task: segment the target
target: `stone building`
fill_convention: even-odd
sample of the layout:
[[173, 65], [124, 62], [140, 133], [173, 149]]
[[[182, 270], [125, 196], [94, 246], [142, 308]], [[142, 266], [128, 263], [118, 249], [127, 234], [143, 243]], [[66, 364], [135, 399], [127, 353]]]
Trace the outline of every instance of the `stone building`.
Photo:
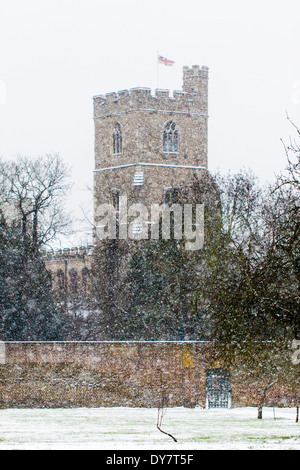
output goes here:
[[[190, 68], [183, 66], [183, 89], [170, 94], [169, 90], [156, 89], [153, 95], [150, 88], [135, 88], [94, 96], [95, 161], [94, 180], [94, 214], [95, 235], [99, 225], [98, 208], [103, 204], [109, 204], [115, 208], [117, 216], [120, 215], [120, 201], [126, 200], [127, 207], [133, 203], [142, 203], [147, 207], [154, 203], [175, 202], [181, 188], [189, 184], [194, 176], [201, 177], [207, 174], [207, 132], [208, 110], [208, 67], [195, 65]], [[45, 257], [46, 266], [51, 273], [54, 289], [63, 293], [86, 292], [86, 274], [91, 267], [93, 247], [82, 247], [62, 250], [47, 253]], [[95, 236], [94, 245], [102, 242]], [[137, 237], [140, 229], [137, 223], [136, 229]]]
[[183, 89], [170, 95], [169, 90], [156, 89], [154, 94], [147, 88], [138, 88], [94, 96], [95, 149], [94, 192], [95, 228], [99, 224], [98, 211], [99, 205], [111, 203], [118, 212], [120, 197], [126, 196], [128, 205], [141, 202], [149, 208], [152, 203], [175, 202], [179, 190], [188, 184], [194, 175], [201, 177], [207, 170], [207, 130], [208, 108], [208, 67], [193, 66], [193, 68], [183, 67]]
[[[203, 341], [105, 341], [101, 340], [54, 342], [16, 342], [0, 343], [0, 369], [2, 376], [0, 387], [0, 408], [32, 406], [62, 407], [77, 406], [197, 406], [212, 408], [223, 408], [248, 405], [255, 406], [263, 401], [269, 405], [294, 405], [300, 403], [291, 383], [283, 386], [279, 383], [268, 389], [269, 377], [264, 377], [260, 383], [239, 371], [228, 374], [214, 358], [212, 352], [213, 344]], [[149, 205], [162, 202], [173, 203], [183, 187], [189, 185], [195, 176], [201, 178], [207, 175], [208, 67], [183, 67], [183, 89], [170, 95], [168, 90], [155, 90], [154, 95], [149, 88], [136, 88], [94, 97], [95, 151], [94, 189], [95, 228], [101, 222], [98, 217], [99, 205], [110, 204], [120, 216], [120, 199], [126, 195], [128, 205], [134, 203]], [[60, 250], [45, 254], [46, 265], [52, 276], [53, 287], [64, 301], [71, 295], [88, 296], [88, 273], [95, 258], [95, 243], [100, 243], [95, 234], [93, 246]]]
[[67, 248], [53, 251], [49, 251], [45, 253], [44, 258], [45, 263], [48, 270], [51, 274], [52, 287], [56, 292], [59, 299], [64, 300], [71, 297], [79, 298], [84, 298], [89, 295], [88, 275], [91, 268], [91, 260], [93, 252], [93, 246], [83, 246], [81, 247], [74, 247], [70, 249]]

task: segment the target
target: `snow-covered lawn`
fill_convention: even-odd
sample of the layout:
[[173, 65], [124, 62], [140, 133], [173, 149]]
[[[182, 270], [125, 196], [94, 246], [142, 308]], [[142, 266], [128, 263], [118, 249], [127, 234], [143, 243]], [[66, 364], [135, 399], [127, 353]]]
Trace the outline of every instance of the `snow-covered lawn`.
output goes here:
[[0, 410], [0, 450], [11, 449], [29, 450], [34, 449], [51, 450], [62, 449], [99, 449], [112, 450], [137, 449], [152, 450], [156, 449], [169, 450], [228, 449], [300, 449], [300, 423], [295, 423], [295, 409], [281, 408], [263, 408], [263, 420], [256, 419], [257, 408], [238, 408], [226, 410], [205, 409], [168, 408], [163, 418], [161, 428], [176, 437], [177, 443], [156, 428], [157, 410], [144, 408], [75, 408], [73, 409], [10, 409]]

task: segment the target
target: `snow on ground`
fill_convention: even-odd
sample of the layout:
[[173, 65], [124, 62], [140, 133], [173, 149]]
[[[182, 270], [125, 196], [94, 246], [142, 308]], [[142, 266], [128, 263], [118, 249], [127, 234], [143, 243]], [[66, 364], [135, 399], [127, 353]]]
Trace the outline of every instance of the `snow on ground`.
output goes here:
[[257, 420], [257, 408], [214, 409], [206, 410], [199, 408], [192, 409], [182, 408], [168, 408], [163, 418], [161, 429], [175, 436], [178, 442], [174, 442], [170, 437], [160, 432], [156, 426], [158, 410], [151, 408], [123, 408], [85, 408], [63, 409], [8, 409], [0, 410], [0, 450], [12, 449], [25, 450], [84, 450], [89, 449], [122, 450], [126, 449], [133, 450], [191, 450], [214, 449], [293, 450], [300, 449], [300, 423], [295, 422], [296, 411], [292, 408], [263, 408], [263, 420]]

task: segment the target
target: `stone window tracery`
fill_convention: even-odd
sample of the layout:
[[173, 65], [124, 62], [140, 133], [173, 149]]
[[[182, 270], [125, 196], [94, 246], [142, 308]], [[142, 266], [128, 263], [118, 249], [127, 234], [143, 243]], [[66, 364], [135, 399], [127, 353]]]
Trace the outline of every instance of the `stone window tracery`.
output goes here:
[[177, 130], [175, 122], [171, 120], [166, 125], [164, 129], [163, 136], [163, 149], [164, 153], [178, 153], [178, 130]]
[[166, 188], [164, 191], [164, 199], [166, 204], [170, 204], [169, 205], [178, 203], [180, 199], [180, 189], [178, 188]]
[[122, 134], [120, 124], [116, 123], [114, 127], [113, 136], [113, 153], [114, 155], [121, 154], [122, 152]]

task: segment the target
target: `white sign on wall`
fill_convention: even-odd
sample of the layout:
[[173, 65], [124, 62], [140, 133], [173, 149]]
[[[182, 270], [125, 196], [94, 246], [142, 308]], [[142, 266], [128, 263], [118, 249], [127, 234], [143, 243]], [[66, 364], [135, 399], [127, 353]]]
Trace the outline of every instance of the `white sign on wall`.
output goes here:
[[0, 342], [0, 364], [5, 364], [5, 342], [1, 341]]

